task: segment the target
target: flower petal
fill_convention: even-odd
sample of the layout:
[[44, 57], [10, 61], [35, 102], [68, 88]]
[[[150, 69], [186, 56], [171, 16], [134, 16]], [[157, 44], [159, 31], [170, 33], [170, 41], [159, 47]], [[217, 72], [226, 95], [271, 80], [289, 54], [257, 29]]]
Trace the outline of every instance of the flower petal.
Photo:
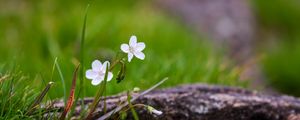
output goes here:
[[138, 58], [142, 60], [146, 59], [145, 58], [145, 56], [143, 52], [135, 52], [134, 55]]
[[130, 62], [132, 60], [133, 56], [133, 54], [132, 53], [128, 53], [128, 62]]
[[[105, 61], [102, 66], [101, 69], [102, 72], [103, 70], [105, 74], [106, 68], [106, 66], [110, 67], [110, 62], [109, 61]], [[108, 69], [109, 69], [109, 68], [108, 67]]]
[[95, 86], [99, 84], [104, 80], [102, 78], [102, 80], [99, 78], [95, 78], [97, 79], [93, 79], [91, 83], [93, 83], [91, 84]]
[[136, 49], [137, 51], [141, 51], [144, 50], [145, 46], [146, 48], [145, 43], [141, 42], [137, 43], [135, 50]]
[[135, 47], [137, 43], [137, 37], [134, 35], [132, 35], [130, 39], [129, 44], [130, 46]]
[[94, 62], [93, 60], [92, 67], [93, 71], [100, 71], [102, 66], [102, 64], [99, 60], [95, 60]]
[[151, 112], [157, 115], [159, 115], [163, 114], [163, 112], [155, 109]]
[[107, 81], [108, 81], [112, 80], [113, 76], [112, 72], [109, 72], [108, 75]]
[[91, 69], [90, 69], [86, 71], [86, 78], [91, 79], [93, 79], [97, 77], [97, 72], [96, 72]]
[[126, 53], [130, 52], [129, 51], [129, 46], [126, 44], [122, 44], [121, 46], [121, 50]]

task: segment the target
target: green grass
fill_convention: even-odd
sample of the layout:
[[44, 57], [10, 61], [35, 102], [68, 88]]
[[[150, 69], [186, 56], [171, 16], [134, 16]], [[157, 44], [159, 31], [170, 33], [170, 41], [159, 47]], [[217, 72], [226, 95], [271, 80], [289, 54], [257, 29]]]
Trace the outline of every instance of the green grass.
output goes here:
[[0, 69], [2, 74], [0, 74], [0, 94], [1, 98], [0, 99], [0, 119], [18, 119], [20, 118], [25, 119], [29, 119], [29, 116], [24, 115], [28, 109], [30, 105], [34, 100], [37, 95], [30, 85], [29, 79], [20, 72], [17, 70], [12, 70], [9, 72], [4, 72], [4, 68], [7, 68], [7, 67]]

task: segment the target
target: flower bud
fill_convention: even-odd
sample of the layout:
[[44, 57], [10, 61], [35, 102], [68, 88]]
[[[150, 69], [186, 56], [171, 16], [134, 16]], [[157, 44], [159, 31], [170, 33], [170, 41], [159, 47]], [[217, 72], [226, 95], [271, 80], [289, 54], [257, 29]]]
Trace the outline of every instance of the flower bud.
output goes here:
[[136, 87], [134, 87], [133, 92], [139, 92], [140, 90], [140, 88]]
[[121, 64], [121, 68], [117, 75], [117, 79], [116, 77], [117, 83], [120, 83], [125, 77], [126, 69], [126, 65], [122, 59], [120, 62], [119, 60], [119, 64]]

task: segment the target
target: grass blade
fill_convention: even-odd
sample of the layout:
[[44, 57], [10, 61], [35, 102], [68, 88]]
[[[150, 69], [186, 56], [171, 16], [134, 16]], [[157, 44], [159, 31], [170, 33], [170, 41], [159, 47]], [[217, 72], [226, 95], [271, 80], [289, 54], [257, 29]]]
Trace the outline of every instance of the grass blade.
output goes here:
[[[85, 80], [84, 75], [84, 52], [85, 54], [84, 49], [85, 38], [86, 28], [86, 24], [88, 12], [88, 10], [90, 6], [90, 5], [89, 3], [86, 7], [86, 10], [84, 14], [84, 19], [81, 33], [80, 46], [80, 54], [79, 52], [80, 63], [82, 66], [80, 70], [79, 77], [80, 82], [79, 89], [77, 94], [78, 94], [75, 99], [75, 103], [77, 103], [78, 100], [81, 96], [81, 104], [82, 108], [80, 109], [83, 109], [84, 105], [84, 99], [85, 93], [83, 88], [84, 84], [84, 78]], [[71, 111], [71, 115], [74, 112], [75, 108], [74, 106]], [[84, 95], [81, 95], [82, 94]]]
[[53, 84], [53, 82], [49, 82], [45, 88], [41, 93], [35, 100], [31, 106], [30, 107], [27, 113], [26, 114], [26, 115], [30, 115], [40, 103], [43, 99], [46, 94], [49, 90]]
[[81, 38], [80, 47], [80, 63], [81, 63], [83, 67], [81, 67], [80, 72], [80, 87], [79, 92], [80, 94], [82, 90], [83, 95], [82, 96], [83, 98], [85, 93], [83, 88], [84, 82], [84, 55], [85, 51], [84, 53], [85, 36], [86, 30], [86, 26], [88, 11], [90, 4], [88, 4], [86, 8], [86, 11], [85, 12], [83, 25]]
[[0, 84], [6, 79], [10, 76], [8, 75], [3, 75], [5, 76], [1, 76], [0, 79]]
[[58, 62], [55, 63], [55, 64], [58, 71], [59, 75], [60, 76], [63, 87], [64, 95], [64, 99], [65, 105], [67, 100], [67, 96], [66, 93], [67, 95], [66, 90], [67, 92], [66, 87], [65, 80], [61, 70], [60, 66]]
[[68, 112], [71, 108], [73, 104], [74, 100], [74, 96], [76, 85], [77, 75], [79, 67], [79, 65], [78, 65], [74, 72], [73, 77], [72, 84], [70, 92], [70, 95], [67, 102], [67, 105], [66, 105], [64, 110], [60, 118], [60, 120], [64, 120]]
[[[87, 20], [88, 10], [90, 6], [90, 5], [89, 3], [86, 7], [86, 10], [84, 14], [84, 19], [81, 33], [80, 46], [80, 51], [79, 55], [80, 63], [82, 66], [80, 69], [79, 77], [80, 83], [77, 97], [76, 97], [75, 101], [76, 103], [81, 96], [82, 101], [81, 99], [82, 103], [81, 101], [82, 108], [84, 107], [83, 98], [84, 100], [85, 93], [83, 88], [84, 84], [84, 78], [85, 80], [84, 75], [84, 52], [85, 54], [84, 49], [85, 38], [86, 28], [86, 24]], [[71, 113], [73, 113], [75, 108], [72, 108]]]
[[51, 79], [53, 82], [53, 77], [55, 68], [56, 68], [58, 72], [61, 79], [62, 84], [63, 86], [64, 100], [64, 104], [66, 104], [67, 98], [66, 91], [66, 87], [65, 80], [63, 75], [59, 64], [58, 63], [58, 58], [56, 57], [54, 62], [52, 72]]

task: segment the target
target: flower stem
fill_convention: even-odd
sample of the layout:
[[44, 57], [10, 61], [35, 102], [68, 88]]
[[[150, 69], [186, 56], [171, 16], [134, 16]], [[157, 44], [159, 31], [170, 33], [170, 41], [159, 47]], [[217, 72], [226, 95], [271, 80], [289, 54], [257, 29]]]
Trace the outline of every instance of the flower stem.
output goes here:
[[97, 107], [101, 99], [101, 95], [102, 97], [106, 89], [106, 84], [108, 76], [108, 67], [107, 65], [106, 70], [104, 80], [103, 84], [102, 82], [100, 88], [98, 89], [100, 90], [98, 90], [93, 102], [90, 107], [88, 115], [86, 118], [86, 120], [89, 120], [93, 118], [93, 113]]

